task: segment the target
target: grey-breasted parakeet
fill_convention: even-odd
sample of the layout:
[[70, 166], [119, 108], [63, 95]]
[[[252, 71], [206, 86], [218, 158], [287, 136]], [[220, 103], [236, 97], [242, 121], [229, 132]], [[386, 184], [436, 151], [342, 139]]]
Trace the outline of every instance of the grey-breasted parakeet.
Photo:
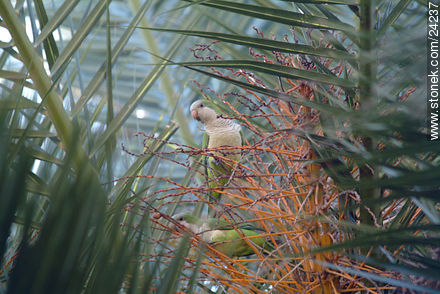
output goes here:
[[[208, 101], [198, 100], [191, 105], [190, 109], [192, 117], [196, 120], [201, 122], [205, 127], [205, 131], [208, 137], [208, 142], [206, 147], [211, 148], [216, 148], [221, 146], [238, 147], [242, 146], [241, 129], [240, 125], [229, 119], [225, 119], [218, 115], [213, 108], [208, 107], [209, 103]], [[214, 156], [208, 157], [206, 165], [207, 165], [208, 186], [221, 191], [221, 187], [225, 186], [228, 182], [233, 170], [234, 162], [240, 160], [240, 149], [228, 150], [212, 152]], [[211, 195], [217, 200], [219, 200], [221, 193], [217, 191], [212, 191]], [[226, 161], [215, 157], [220, 156], [231, 160], [233, 161]]]
[[[211, 246], [222, 253], [230, 257], [240, 257], [255, 254], [255, 250], [248, 244], [251, 243], [258, 250], [265, 248], [266, 252], [274, 249], [273, 245], [264, 237], [254, 237], [265, 233], [265, 231], [249, 224], [241, 224], [234, 227], [228, 224], [227, 220], [214, 218], [199, 218], [190, 214], [177, 214], [172, 218], [192, 232], [197, 235]], [[247, 242], [243, 237], [248, 237]], [[170, 226], [175, 229], [174, 225]]]

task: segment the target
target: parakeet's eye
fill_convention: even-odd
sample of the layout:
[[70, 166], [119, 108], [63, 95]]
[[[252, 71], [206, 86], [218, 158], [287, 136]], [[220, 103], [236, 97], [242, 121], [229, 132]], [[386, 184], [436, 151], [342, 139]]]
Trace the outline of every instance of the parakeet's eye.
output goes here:
[[179, 216], [178, 221], [183, 221], [184, 219], [183, 215], [182, 217], [180, 217]]
[[204, 105], [202, 104], [200, 104], [200, 107], [204, 107]]

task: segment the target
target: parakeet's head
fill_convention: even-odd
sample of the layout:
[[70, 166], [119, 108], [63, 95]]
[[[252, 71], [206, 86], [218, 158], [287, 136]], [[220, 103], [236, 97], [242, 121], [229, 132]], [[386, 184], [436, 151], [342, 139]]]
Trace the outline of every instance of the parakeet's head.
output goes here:
[[216, 119], [217, 117], [215, 110], [207, 106], [207, 101], [202, 100], [198, 100], [193, 103], [192, 104], [190, 108], [191, 114], [194, 119], [201, 122], [205, 124]]
[[[175, 221], [184, 226], [190, 230], [194, 232], [198, 231], [195, 228], [201, 225], [200, 223], [201, 221], [200, 219], [190, 214], [180, 213], [181, 214], [177, 214], [172, 217]], [[176, 228], [177, 227], [173, 224], [171, 224], [170, 227], [171, 229], [175, 230]]]

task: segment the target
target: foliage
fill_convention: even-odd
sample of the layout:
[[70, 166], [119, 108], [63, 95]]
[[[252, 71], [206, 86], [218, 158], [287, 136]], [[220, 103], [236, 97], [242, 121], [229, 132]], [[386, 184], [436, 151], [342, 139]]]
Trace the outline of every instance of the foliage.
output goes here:
[[[328, 293], [350, 292], [436, 292], [440, 275], [437, 263], [439, 251], [439, 143], [426, 141], [425, 115], [424, 54], [419, 45], [424, 42], [425, 6], [422, 1], [399, 0], [179, 1], [129, 1], [132, 14], [121, 1], [67, 1], [55, 4], [44, 1], [0, 1], [1, 25], [12, 37], [0, 43], [0, 108], [3, 112], [0, 163], [0, 223], [1, 289], [13, 293], [88, 293], [141, 292], [290, 293], [301, 292]], [[202, 215], [215, 210], [215, 217], [236, 227], [252, 223], [275, 248], [269, 254], [254, 246], [255, 255], [237, 259], [227, 258], [193, 233], [188, 239], [184, 230], [172, 231], [173, 213], [180, 212]], [[237, 120], [244, 129], [244, 144], [239, 150], [225, 146], [213, 151], [200, 146], [200, 130], [189, 123], [187, 109], [194, 98], [201, 95], [212, 102], [223, 117]], [[235, 169], [223, 190], [222, 202], [212, 202], [203, 158], [230, 152], [242, 154], [239, 162], [224, 161]], [[31, 32], [26, 33], [23, 23], [30, 23]]]
[[[96, 31], [110, 32], [111, 25], [119, 20], [110, 18], [109, 1], [100, 1], [89, 7], [77, 1], [68, 1], [57, 7], [41, 1], [17, 1], [12, 8], [10, 1], [1, 1], [2, 37], [11, 38], [1, 43], [0, 100], [1, 117], [0, 200], [0, 270], [1, 292], [18, 293], [118, 293], [122, 290], [128, 293], [143, 293], [147, 291], [172, 292], [179, 286], [178, 279], [182, 274], [182, 262], [188, 251], [188, 241], [183, 240], [176, 245], [176, 252], [171, 259], [171, 267], [162, 266], [160, 254], [156, 260], [142, 258], [156, 249], [148, 213], [137, 206], [130, 206], [131, 214], [127, 213], [126, 204], [137, 197], [136, 184], [145, 190], [134, 177], [146, 166], [153, 175], [157, 169], [157, 162], [150, 156], [123, 164], [120, 149], [116, 147], [116, 138], [141, 100], [164, 70], [164, 65], [152, 66], [139, 85], [119, 99], [113, 97], [113, 83], [120, 74], [116, 66], [116, 59], [128, 49], [127, 43], [151, 3], [142, 3], [128, 21], [132, 25], [118, 33], [118, 43], [111, 44], [111, 34], [107, 34], [103, 59], [95, 59], [92, 77], [87, 78], [89, 84], [84, 86], [84, 79], [88, 74], [87, 63], [80, 63], [94, 55], [84, 45], [89, 37], [89, 47], [96, 37]], [[167, 139], [174, 135], [178, 128], [176, 123], [158, 118], [151, 128], [158, 138]], [[26, 18], [31, 20], [32, 33], [28, 36], [23, 25]], [[154, 151], [164, 147], [163, 143], [149, 142], [148, 147]], [[170, 282], [159, 283], [155, 276], [165, 276]], [[123, 176], [127, 179], [114, 184], [115, 175]], [[66, 25], [71, 33], [70, 40], [66, 41]], [[196, 271], [186, 275], [195, 282]], [[106, 90], [98, 89], [104, 81], [107, 85]], [[80, 15], [84, 16], [77, 20], [77, 27], [72, 20]], [[123, 131], [133, 133], [137, 129], [129, 128]], [[169, 58], [178, 46], [169, 50]]]

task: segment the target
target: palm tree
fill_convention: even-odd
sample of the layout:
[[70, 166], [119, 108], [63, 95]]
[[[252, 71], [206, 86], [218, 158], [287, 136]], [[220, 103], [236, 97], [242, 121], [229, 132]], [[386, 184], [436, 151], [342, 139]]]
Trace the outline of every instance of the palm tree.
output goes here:
[[[63, 3], [21, 1], [0, 1], [1, 22], [12, 38], [2, 40], [0, 82], [4, 127], [2, 141], [0, 245], [2, 287], [10, 292], [120, 292], [177, 292], [292, 292], [310, 291], [330, 293], [337, 291], [435, 291], [438, 269], [435, 262], [438, 251], [438, 144], [426, 140], [423, 106], [426, 95], [424, 53], [419, 44], [424, 43], [425, 6], [423, 1], [396, 0], [260, 1], [129, 1], [129, 9], [123, 1], [67, 1]], [[175, 210], [204, 211], [207, 190], [199, 156], [210, 152], [198, 149], [201, 132], [189, 123], [185, 108], [200, 94], [213, 101], [226, 116], [237, 118], [244, 128], [247, 149], [222, 198], [234, 198], [236, 203], [215, 205], [221, 217], [234, 223], [251, 221], [268, 232], [264, 235], [277, 246], [271, 254], [232, 261], [211, 248], [201, 251], [188, 249], [189, 242], [166, 229]], [[190, 242], [203, 248], [196, 236]]]

